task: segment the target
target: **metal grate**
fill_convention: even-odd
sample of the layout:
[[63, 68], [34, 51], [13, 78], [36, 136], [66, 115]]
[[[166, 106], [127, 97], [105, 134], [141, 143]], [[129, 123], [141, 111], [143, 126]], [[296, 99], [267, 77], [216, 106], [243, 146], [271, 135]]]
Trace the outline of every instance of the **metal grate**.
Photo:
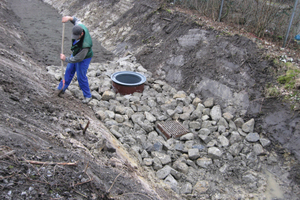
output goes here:
[[183, 135], [188, 133], [188, 131], [182, 124], [177, 121], [167, 121], [163, 122], [160, 122], [156, 124], [156, 130], [161, 134], [167, 139], [171, 138], [171, 137], [176, 139], [177, 138], [181, 137]]

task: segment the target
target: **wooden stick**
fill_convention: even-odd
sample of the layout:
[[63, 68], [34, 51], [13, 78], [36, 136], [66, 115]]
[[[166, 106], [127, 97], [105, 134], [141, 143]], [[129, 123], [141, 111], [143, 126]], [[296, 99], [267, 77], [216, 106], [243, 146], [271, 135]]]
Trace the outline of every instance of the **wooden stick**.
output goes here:
[[15, 153], [15, 150], [11, 150], [13, 151], [10, 151], [6, 153], [5, 154], [0, 156], [0, 159], [4, 158], [11, 155]]
[[73, 191], [80, 195], [86, 198], [89, 198], [87, 196], [77, 191]]
[[88, 122], [83, 130], [83, 133], [84, 135], [90, 123], [90, 121], [88, 121]]
[[88, 181], [77, 183], [73, 185], [73, 187], [87, 183], [92, 181], [94, 179], [89, 179]]
[[74, 163], [67, 163], [51, 162], [45, 162], [30, 160], [24, 160], [27, 162], [31, 164], [44, 165], [61, 165], [72, 166], [76, 166], [78, 162], [78, 161]]
[[117, 179], [123, 172], [120, 172], [116, 177], [113, 182], [111, 186], [108, 191], [108, 194], [115, 183]]

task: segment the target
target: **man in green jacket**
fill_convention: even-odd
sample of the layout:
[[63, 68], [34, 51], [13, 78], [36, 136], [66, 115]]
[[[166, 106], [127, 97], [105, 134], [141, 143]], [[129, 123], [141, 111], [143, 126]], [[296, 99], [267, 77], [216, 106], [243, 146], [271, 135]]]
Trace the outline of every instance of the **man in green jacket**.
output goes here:
[[[92, 40], [88, 30], [80, 21], [80, 20], [75, 17], [67, 16], [62, 17], [62, 23], [65, 23], [69, 21], [74, 24], [72, 31], [72, 44], [71, 49], [72, 53], [70, 57], [66, 57], [64, 54], [60, 54], [60, 59], [68, 63], [66, 68], [65, 75], [65, 84], [61, 81], [57, 89], [65, 91], [68, 87], [72, 80], [76, 71], [79, 85], [83, 93], [84, 98], [82, 103], [87, 103], [91, 100], [92, 96], [90, 91], [88, 79], [86, 75], [90, 63], [93, 55], [92, 46]], [[63, 86], [64, 84], [64, 88], [62, 88]]]

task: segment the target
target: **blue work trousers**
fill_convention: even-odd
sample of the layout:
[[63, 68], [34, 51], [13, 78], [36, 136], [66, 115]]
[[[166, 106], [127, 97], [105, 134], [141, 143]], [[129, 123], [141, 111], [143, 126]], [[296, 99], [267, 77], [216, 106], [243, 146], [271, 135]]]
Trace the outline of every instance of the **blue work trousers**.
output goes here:
[[[87, 76], [86, 76], [89, 65], [91, 61], [91, 58], [87, 58], [80, 62], [76, 63], [68, 63], [66, 69], [64, 77], [65, 77], [65, 85], [63, 89], [64, 92], [68, 87], [72, 80], [75, 74], [75, 72], [77, 73], [77, 77], [79, 85], [83, 93], [83, 96], [87, 98], [91, 98], [91, 94], [89, 86], [89, 84]], [[61, 91], [63, 84], [61, 80], [57, 89]]]

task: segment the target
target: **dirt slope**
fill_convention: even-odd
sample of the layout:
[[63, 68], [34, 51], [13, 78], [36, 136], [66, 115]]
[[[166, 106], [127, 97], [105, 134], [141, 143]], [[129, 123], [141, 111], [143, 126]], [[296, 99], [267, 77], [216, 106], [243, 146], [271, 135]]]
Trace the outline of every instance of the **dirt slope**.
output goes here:
[[[0, 86], [1, 118], [0, 122], [1, 152], [1, 199], [15, 199], [14, 196], [37, 199], [65, 198], [82, 199], [86, 198], [95, 199], [107, 199], [111, 197], [121, 197], [129, 199], [144, 199], [150, 196], [153, 199], [174, 199], [178, 198], [158, 189], [154, 191], [141, 184], [142, 179], [137, 177], [136, 168], [125, 162], [124, 156], [117, 147], [107, 143], [107, 138], [101, 136], [107, 131], [97, 123], [92, 123], [87, 132], [82, 132], [89, 121], [97, 121], [89, 107], [82, 105], [80, 101], [68, 95], [64, 99], [53, 96], [53, 80], [46, 74], [45, 65], [60, 64], [56, 57], [60, 49], [61, 26], [52, 31], [47, 31], [47, 19], [55, 16], [47, 16], [42, 20], [35, 19], [38, 13], [33, 12], [32, 19], [27, 19], [23, 16], [15, 16], [5, 0], [0, 0], [1, 5], [0, 14], [0, 26], [3, 31], [0, 35], [0, 54], [1, 60], [0, 67]], [[158, 78], [165, 77], [167, 81], [179, 89], [197, 93], [204, 98], [212, 95], [210, 88], [198, 92], [196, 88], [208, 79], [218, 81], [225, 85], [229, 85], [238, 92], [245, 91], [249, 92], [250, 100], [248, 110], [249, 117], [256, 117], [260, 130], [265, 134], [272, 133], [272, 137], [297, 154], [299, 137], [299, 114], [291, 112], [288, 105], [283, 104], [279, 101], [271, 99], [260, 101], [263, 97], [263, 86], [272, 79], [267, 69], [271, 64], [263, 59], [261, 50], [257, 48], [251, 40], [237, 35], [227, 35], [211, 29], [205, 29], [205, 36], [210, 41], [208, 44], [202, 43], [197, 46], [182, 48], [178, 43], [178, 38], [184, 35], [191, 29], [202, 27], [191, 19], [180, 13], [171, 13], [152, 2], [141, 1], [106, 29], [112, 33], [113, 28], [132, 22], [132, 32], [125, 37], [120, 33], [118, 37], [110, 36], [116, 45], [114, 49], [110, 49], [117, 55], [122, 55], [128, 50], [134, 52], [140, 62]], [[98, 54], [93, 62], [103, 62], [112, 59], [113, 55], [100, 44], [95, 44]], [[75, 1], [70, 10], [76, 12], [92, 1]], [[28, 10], [26, 2], [13, 0], [14, 9]], [[90, 155], [88, 151], [93, 146], [97, 146], [101, 149], [100, 156], [96, 158]], [[111, 8], [120, 1], [98, 1], [107, 9]], [[172, 58], [182, 55], [186, 60], [179, 66], [174, 65]], [[219, 62], [226, 63], [230, 61], [232, 68], [219, 68]], [[30, 26], [37, 26], [41, 31], [28, 32], [27, 27], [30, 31]], [[238, 72], [243, 72], [251, 74], [251, 78], [241, 76]], [[44, 162], [40, 165], [30, 164], [30, 160]], [[98, 21], [92, 21], [90, 25], [96, 29]], [[47, 46], [36, 41], [43, 41], [46, 37]], [[293, 172], [297, 180], [297, 164]], [[284, 116], [286, 120], [278, 120], [278, 115]], [[283, 156], [287, 155], [284, 150], [279, 148]], [[77, 144], [71, 139], [75, 138], [81, 142]], [[231, 84], [228, 80], [236, 81]], [[59, 21], [59, 14], [55, 20]], [[199, 49], [206, 49], [202, 53]], [[52, 161], [56, 165], [49, 165]], [[174, 76], [181, 73], [180, 77]], [[69, 39], [67, 34], [65, 41]], [[189, 87], [195, 84], [197, 87]]]

